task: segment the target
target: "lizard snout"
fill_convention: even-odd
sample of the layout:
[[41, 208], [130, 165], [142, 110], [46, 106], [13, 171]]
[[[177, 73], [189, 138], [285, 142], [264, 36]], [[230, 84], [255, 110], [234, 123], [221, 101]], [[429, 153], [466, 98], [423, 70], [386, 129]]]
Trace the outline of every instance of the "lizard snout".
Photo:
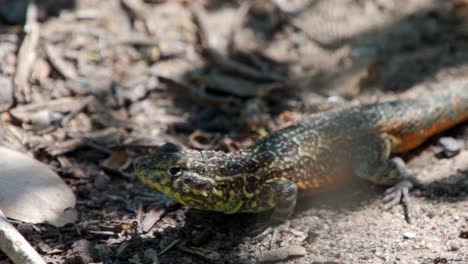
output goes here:
[[151, 166], [151, 160], [149, 156], [144, 156], [136, 159], [134, 163], [134, 168], [136, 172], [140, 172], [147, 171]]

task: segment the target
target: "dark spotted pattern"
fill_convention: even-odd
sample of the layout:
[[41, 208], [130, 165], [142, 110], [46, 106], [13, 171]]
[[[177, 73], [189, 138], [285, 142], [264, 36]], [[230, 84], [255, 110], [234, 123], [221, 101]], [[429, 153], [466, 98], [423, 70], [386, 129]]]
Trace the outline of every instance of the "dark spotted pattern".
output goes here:
[[295, 124], [274, 133], [253, 145], [236, 153], [191, 150], [169, 143], [162, 146], [151, 155], [138, 160], [135, 165], [136, 172], [141, 180], [190, 207], [227, 213], [244, 212], [258, 212], [275, 208], [273, 216], [282, 219], [286, 218], [291, 214], [294, 207], [298, 190], [309, 192], [321, 192], [347, 183], [355, 176], [362, 177], [378, 184], [395, 184], [403, 177], [397, 170], [395, 164], [389, 159], [390, 153], [399, 153], [413, 149], [429, 137], [468, 119], [468, 85], [463, 85], [455, 88], [448, 93], [436, 94], [425, 100], [406, 100], [359, 106], [325, 112], [307, 117]]

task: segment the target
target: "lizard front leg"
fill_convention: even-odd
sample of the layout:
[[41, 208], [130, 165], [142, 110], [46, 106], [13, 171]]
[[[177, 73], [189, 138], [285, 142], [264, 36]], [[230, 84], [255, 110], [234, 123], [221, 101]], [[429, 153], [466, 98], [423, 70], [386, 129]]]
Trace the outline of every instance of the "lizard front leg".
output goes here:
[[402, 159], [398, 157], [390, 158], [391, 146], [389, 137], [371, 137], [366, 139], [367, 143], [357, 148], [353, 160], [353, 165], [354, 173], [359, 177], [370, 181], [376, 184], [386, 186], [393, 186], [386, 190], [383, 200], [384, 204], [384, 209], [390, 209], [401, 202], [405, 205], [405, 216], [408, 222], [410, 221], [409, 206], [409, 191], [414, 187], [420, 186], [420, 182], [411, 171], [407, 168]]
[[274, 209], [271, 217], [273, 221], [283, 222], [289, 218], [293, 212], [296, 204], [298, 188], [294, 182], [282, 179], [278, 179], [271, 183], [265, 184], [259, 192], [256, 192], [256, 195], [245, 202], [243, 206], [238, 212], [260, 212]]
[[400, 201], [407, 205], [409, 202], [409, 191], [414, 187], [418, 187], [422, 184], [416, 177], [406, 166], [406, 165], [402, 159], [398, 157], [395, 157], [390, 160], [386, 161], [387, 163], [383, 172], [382, 170], [383, 175], [389, 175], [390, 178], [394, 177], [398, 182], [386, 190], [385, 195], [383, 200], [384, 204], [384, 209], [388, 210], [400, 203]]

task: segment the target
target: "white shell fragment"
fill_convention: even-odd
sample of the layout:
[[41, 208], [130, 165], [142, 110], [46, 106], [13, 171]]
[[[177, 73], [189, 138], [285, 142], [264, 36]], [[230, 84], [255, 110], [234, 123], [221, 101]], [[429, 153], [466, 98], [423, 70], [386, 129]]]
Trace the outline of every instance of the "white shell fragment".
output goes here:
[[29, 223], [47, 223], [57, 227], [60, 227], [77, 220], [77, 213], [74, 208], [76, 201], [74, 194], [58, 175], [51, 170], [46, 165], [23, 154], [0, 146], [0, 208], [7, 217]]

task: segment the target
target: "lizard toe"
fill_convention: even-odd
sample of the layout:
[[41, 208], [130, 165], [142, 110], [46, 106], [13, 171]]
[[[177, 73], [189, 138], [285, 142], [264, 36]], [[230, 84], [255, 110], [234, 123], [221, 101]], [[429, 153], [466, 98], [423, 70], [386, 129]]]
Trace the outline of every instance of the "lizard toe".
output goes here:
[[404, 210], [405, 220], [410, 224], [411, 220], [409, 207], [410, 203], [410, 197], [409, 192], [413, 185], [412, 181], [407, 180], [403, 180], [398, 183], [394, 186], [386, 190], [383, 200], [384, 205], [383, 208], [385, 210], [389, 210], [399, 204], [403, 204]]
[[383, 200], [384, 205], [384, 209], [388, 210], [397, 205], [401, 203], [402, 203], [407, 206], [407, 205], [409, 201], [409, 191], [413, 186], [412, 182], [407, 180], [403, 180], [398, 183], [392, 187], [388, 188], [385, 192]]
[[384, 196], [383, 201], [384, 204], [383, 207], [384, 210], [389, 210], [399, 204], [402, 199], [402, 192], [398, 191], [395, 191]]

